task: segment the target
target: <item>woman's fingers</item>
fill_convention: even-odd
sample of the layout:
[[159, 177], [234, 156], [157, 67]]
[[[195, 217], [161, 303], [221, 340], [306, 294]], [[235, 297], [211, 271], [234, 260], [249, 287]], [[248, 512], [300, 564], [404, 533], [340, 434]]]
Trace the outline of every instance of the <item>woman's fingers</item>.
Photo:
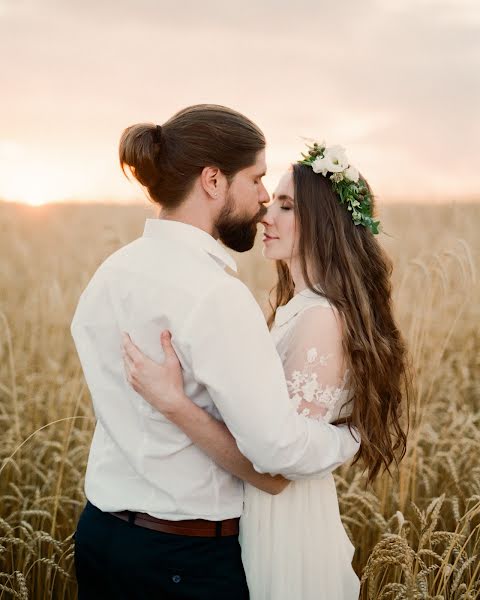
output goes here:
[[133, 381], [131, 366], [130, 365], [128, 359], [124, 352], [123, 356], [124, 370], [126, 379], [129, 384], [132, 385]]
[[[124, 343], [123, 347], [122, 354], [124, 366], [125, 375], [127, 381], [134, 390], [138, 392], [138, 388], [136, 376], [137, 374], [137, 367], [127, 350]], [[133, 344], [130, 339], [129, 344]]]
[[136, 369], [132, 360], [126, 352], [127, 351], [123, 351], [122, 355], [124, 363], [126, 370], [130, 373]]
[[176, 354], [171, 342], [171, 336], [170, 331], [166, 330], [161, 333], [161, 342], [163, 350], [165, 354], [165, 358], [171, 358], [172, 356], [176, 358]]
[[142, 353], [132, 341], [128, 333], [123, 332], [122, 337], [123, 347], [127, 355], [131, 361], [135, 365], [140, 363], [144, 357]]
[[171, 342], [172, 338], [171, 333], [166, 329], [161, 335], [161, 341], [165, 356], [165, 363], [170, 367], [181, 368], [181, 364], [177, 354]]
[[141, 394], [143, 390], [141, 382], [137, 378], [135, 370], [129, 365], [127, 360], [124, 356], [124, 367], [126, 379], [131, 388], [136, 392]]

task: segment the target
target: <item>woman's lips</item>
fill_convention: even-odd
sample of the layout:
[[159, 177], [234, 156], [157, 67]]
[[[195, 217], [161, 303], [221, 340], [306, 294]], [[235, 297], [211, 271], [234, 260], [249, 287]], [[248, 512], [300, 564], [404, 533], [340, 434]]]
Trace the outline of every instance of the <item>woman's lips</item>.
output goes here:
[[271, 241], [279, 239], [279, 238], [272, 236], [270, 236], [264, 233], [263, 240], [261, 240], [265, 243], [271, 242]]

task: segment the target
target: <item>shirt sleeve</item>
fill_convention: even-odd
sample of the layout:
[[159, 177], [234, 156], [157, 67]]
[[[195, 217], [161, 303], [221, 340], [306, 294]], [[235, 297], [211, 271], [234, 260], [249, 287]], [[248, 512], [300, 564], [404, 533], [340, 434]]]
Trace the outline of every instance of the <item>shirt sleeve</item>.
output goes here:
[[178, 341], [182, 348], [184, 357], [191, 367], [196, 380], [207, 388], [223, 419], [236, 440], [239, 449], [254, 465], [256, 471], [283, 475], [291, 479], [301, 478], [330, 472], [354, 456], [360, 445], [346, 426], [332, 426], [325, 420], [310, 419], [298, 414], [289, 396], [283, 367], [259, 306], [244, 284], [233, 278], [226, 278], [200, 301], [184, 327]]

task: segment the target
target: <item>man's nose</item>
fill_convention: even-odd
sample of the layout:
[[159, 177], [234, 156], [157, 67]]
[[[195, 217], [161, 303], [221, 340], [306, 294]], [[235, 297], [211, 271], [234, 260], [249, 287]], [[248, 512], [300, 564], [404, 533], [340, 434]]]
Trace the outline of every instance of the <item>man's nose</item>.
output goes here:
[[260, 196], [259, 202], [262, 204], [266, 204], [270, 202], [270, 199], [269, 194], [262, 182], [262, 190]]

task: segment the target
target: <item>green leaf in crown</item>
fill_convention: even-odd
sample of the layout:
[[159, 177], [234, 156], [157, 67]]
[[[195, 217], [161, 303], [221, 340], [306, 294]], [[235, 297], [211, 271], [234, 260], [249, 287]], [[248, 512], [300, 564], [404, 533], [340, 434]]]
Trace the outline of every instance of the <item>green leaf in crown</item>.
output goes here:
[[308, 153], [301, 153], [302, 159], [297, 162], [306, 166], [310, 166], [314, 172], [329, 178], [332, 182], [332, 188], [339, 198], [340, 203], [346, 206], [347, 210], [351, 213], [354, 224], [366, 227], [375, 235], [380, 232], [380, 222], [374, 220], [372, 212], [372, 195], [364, 180], [354, 166], [350, 165], [344, 150], [341, 146], [333, 146], [327, 147], [324, 142], [320, 143], [315, 142], [311, 145], [307, 145]]

